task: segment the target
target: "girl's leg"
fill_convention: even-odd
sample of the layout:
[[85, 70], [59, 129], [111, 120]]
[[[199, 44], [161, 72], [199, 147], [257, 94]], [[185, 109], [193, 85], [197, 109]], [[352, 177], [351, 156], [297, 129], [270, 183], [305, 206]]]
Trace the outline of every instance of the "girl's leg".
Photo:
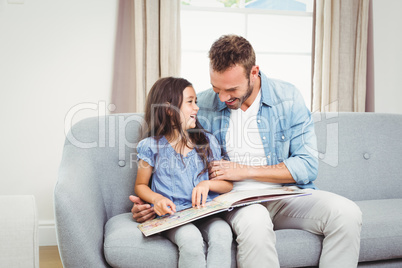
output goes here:
[[179, 252], [179, 268], [198, 267], [206, 268], [206, 261], [204, 251], [204, 242], [201, 234], [198, 228], [194, 224], [190, 223], [166, 231], [163, 233], [167, 238], [178, 246]]
[[228, 223], [221, 218], [217, 216], [213, 216], [205, 219], [200, 220], [195, 223], [199, 228], [204, 239], [208, 243], [207, 262], [207, 268], [224, 267], [231, 267], [232, 258], [231, 257], [231, 250], [232, 246], [233, 234], [231, 228]]

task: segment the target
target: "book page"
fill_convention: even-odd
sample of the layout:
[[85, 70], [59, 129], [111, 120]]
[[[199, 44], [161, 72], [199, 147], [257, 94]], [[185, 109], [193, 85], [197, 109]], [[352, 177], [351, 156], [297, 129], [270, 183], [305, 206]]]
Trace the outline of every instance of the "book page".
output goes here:
[[226, 206], [214, 200], [206, 203], [204, 207], [196, 208], [190, 208], [177, 212], [172, 215], [165, 215], [143, 223], [137, 227], [147, 236], [166, 230], [179, 226], [192, 221], [198, 219], [217, 213], [222, 212], [220, 211], [225, 210], [230, 206]]
[[232, 209], [234, 207], [270, 201], [298, 196], [301, 196], [310, 194], [296, 187], [278, 187], [274, 188], [270, 188], [253, 190], [233, 191], [219, 196], [215, 198], [210, 202], [207, 202], [204, 207], [198, 208], [190, 208], [177, 212], [172, 215], [165, 215], [143, 223], [137, 226], [145, 236], [147, 236], [167, 230], [190, 222], [201, 218]]
[[[232, 191], [228, 193], [223, 194], [215, 198], [213, 200], [230, 206], [238, 201], [244, 200], [248, 199], [252, 197], [263, 197], [280, 195], [284, 195], [301, 194], [305, 192], [297, 187], [277, 187], [273, 188], [259, 189], [254, 190]], [[241, 202], [244, 203], [246, 202]]]

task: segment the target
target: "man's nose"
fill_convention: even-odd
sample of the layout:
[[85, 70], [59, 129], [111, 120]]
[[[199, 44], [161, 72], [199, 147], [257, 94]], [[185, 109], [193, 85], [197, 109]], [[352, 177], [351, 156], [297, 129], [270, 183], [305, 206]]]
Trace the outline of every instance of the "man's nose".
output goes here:
[[221, 102], [225, 102], [231, 98], [230, 94], [228, 94], [222, 90], [219, 92], [219, 98]]

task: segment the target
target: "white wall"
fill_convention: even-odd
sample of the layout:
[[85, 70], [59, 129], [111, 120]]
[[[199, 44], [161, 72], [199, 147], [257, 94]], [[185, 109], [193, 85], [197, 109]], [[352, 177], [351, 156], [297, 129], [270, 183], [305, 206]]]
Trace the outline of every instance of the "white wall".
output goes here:
[[[70, 109], [80, 103], [105, 101], [109, 104], [112, 79], [115, 35], [116, 31], [117, 0], [20, 0], [24, 4], [11, 4], [12, 0], [0, 0], [0, 115], [1, 119], [0, 158], [0, 194], [33, 194], [36, 199], [39, 217], [40, 245], [55, 244], [53, 201], [53, 191], [57, 178], [65, 138], [64, 127], [64, 119]], [[84, 111], [74, 116], [74, 122], [84, 117], [97, 115], [97, 111]]]
[[[64, 119], [72, 107], [83, 102], [97, 103], [102, 100], [109, 104], [112, 79], [113, 55], [116, 26], [117, 0], [20, 0], [25, 4], [9, 4], [10, 0], [0, 0], [0, 101], [1, 132], [0, 145], [0, 194], [33, 194], [36, 198], [39, 216], [40, 232], [40, 245], [55, 244], [53, 205], [53, 189], [56, 182], [65, 137], [64, 130]], [[402, 25], [402, 17], [398, 15], [402, 8], [402, 0], [373, 0], [375, 71], [375, 112], [387, 112], [402, 113], [402, 90], [400, 90], [402, 83], [402, 35], [398, 26]], [[97, 115], [97, 111], [87, 111], [78, 113], [74, 121], [84, 117]]]
[[373, 0], [373, 24], [374, 46], [375, 100], [375, 112], [384, 113], [402, 113], [402, 32], [401, 28], [402, 24], [402, 17], [400, 14], [402, 10], [402, 0]]

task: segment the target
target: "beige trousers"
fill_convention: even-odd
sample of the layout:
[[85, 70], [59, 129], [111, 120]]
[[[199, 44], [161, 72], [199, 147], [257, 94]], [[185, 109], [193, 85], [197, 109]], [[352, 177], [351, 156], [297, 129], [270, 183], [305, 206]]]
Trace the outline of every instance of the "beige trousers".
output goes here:
[[237, 237], [238, 248], [237, 253], [237, 267], [251, 268], [256, 267], [279, 267], [278, 255], [275, 246], [276, 240], [274, 230], [285, 229], [299, 229], [308, 231], [312, 233], [324, 236], [322, 251], [319, 263], [320, 267], [348, 268], [357, 267], [360, 247], [360, 235], [362, 220], [362, 215], [360, 209], [353, 201], [333, 193], [317, 190], [311, 190], [311, 195], [258, 204], [237, 208], [224, 214], [224, 218], [231, 226]]

